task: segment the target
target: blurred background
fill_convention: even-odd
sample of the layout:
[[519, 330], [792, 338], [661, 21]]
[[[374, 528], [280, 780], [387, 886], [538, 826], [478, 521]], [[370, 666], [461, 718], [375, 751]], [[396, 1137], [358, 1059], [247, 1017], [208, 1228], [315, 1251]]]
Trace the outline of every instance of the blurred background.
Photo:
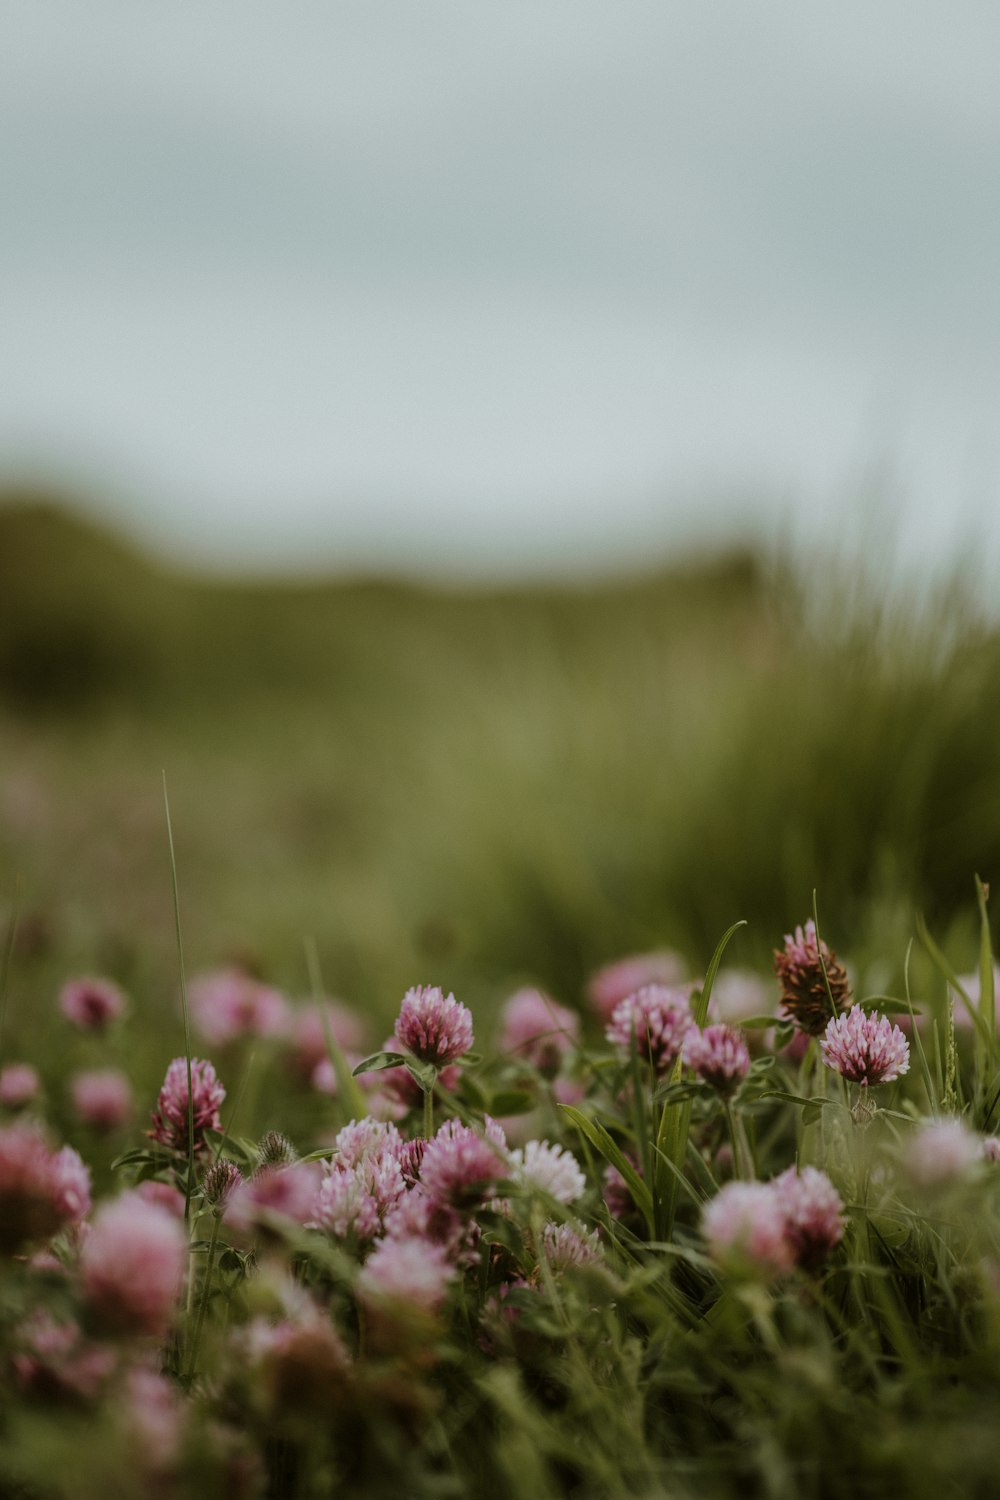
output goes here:
[[572, 1003], [595, 965], [627, 952], [674, 945], [697, 973], [731, 920], [750, 920], [735, 957], [766, 972], [771, 949], [818, 897], [835, 947], [901, 965], [916, 906], [939, 925], [963, 964], [975, 872], [1000, 874], [1000, 644], [993, 579], [1000, 550], [1000, 90], [1000, 11], [984, 3], [701, 4], [310, 4], [11, 2], [0, 57], [0, 902], [21, 907], [7, 1025], [38, 1048], [67, 973], [107, 971], [174, 1037], [176, 969], [161, 773], [169, 779], [189, 969], [238, 959], [296, 994], [308, 988], [303, 939], [315, 938], [327, 987], [386, 1020], [411, 982], [442, 982], [483, 1012], [527, 978]]

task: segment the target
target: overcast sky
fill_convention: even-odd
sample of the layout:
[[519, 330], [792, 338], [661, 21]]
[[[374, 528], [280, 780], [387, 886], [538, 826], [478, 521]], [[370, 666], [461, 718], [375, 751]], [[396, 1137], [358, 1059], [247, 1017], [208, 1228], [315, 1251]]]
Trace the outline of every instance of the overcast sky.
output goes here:
[[268, 3], [6, 0], [0, 57], [0, 474], [41, 473], [79, 483], [110, 516], [188, 556], [251, 567], [330, 564], [506, 572], [621, 562], [755, 528], [768, 536], [787, 523], [813, 535], [881, 490], [897, 496], [908, 546], [932, 555], [1000, 514], [1000, 8], [991, 0], [842, 0], [834, 7], [779, 0], [480, 3]]

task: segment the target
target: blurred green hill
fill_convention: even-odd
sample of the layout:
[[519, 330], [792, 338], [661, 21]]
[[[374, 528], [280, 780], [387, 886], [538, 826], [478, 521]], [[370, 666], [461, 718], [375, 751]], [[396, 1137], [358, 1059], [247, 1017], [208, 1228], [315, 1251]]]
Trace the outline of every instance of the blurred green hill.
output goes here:
[[969, 907], [973, 871], [1000, 873], [1000, 640], [942, 589], [942, 600], [885, 600], [847, 572], [814, 577], [740, 551], [602, 584], [478, 590], [371, 581], [288, 583], [219, 581], [172, 573], [45, 497], [17, 495], [0, 506], [0, 903], [22, 875], [24, 912], [16, 981], [40, 1003], [68, 969], [109, 969], [154, 1004], [173, 1004], [173, 935], [160, 776], [167, 771], [178, 849], [188, 962], [193, 969], [239, 954], [294, 990], [305, 988], [302, 937], [317, 937], [328, 984], [388, 1018], [408, 983], [441, 981], [482, 1007], [528, 976], [572, 1000], [591, 967], [623, 952], [666, 943], [683, 947], [696, 967], [736, 916], [752, 923], [736, 957], [762, 964], [783, 932], [806, 916], [817, 886], [830, 939], [862, 957], [875, 929], [883, 953], [915, 901], [942, 922]]

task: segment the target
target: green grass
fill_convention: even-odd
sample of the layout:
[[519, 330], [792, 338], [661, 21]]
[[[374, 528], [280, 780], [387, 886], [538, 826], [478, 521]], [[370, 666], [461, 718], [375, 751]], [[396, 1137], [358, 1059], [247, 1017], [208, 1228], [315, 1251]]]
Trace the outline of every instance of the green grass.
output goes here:
[[[823, 936], [850, 963], [856, 994], [907, 996], [933, 1019], [903, 1087], [886, 1086], [871, 1129], [856, 1125], [845, 1089], [817, 1063], [761, 1058], [731, 1112], [689, 1083], [643, 1092], [639, 1058], [603, 1058], [592, 1029], [577, 1065], [590, 1084], [580, 1118], [558, 1114], [539, 1079], [473, 1062], [458, 1105], [473, 1119], [498, 1090], [544, 1095], [544, 1132], [577, 1151], [590, 1182], [580, 1212], [605, 1228], [606, 1267], [582, 1275], [548, 1276], [538, 1252], [539, 1201], [515, 1194], [512, 1216], [482, 1215], [490, 1255], [454, 1289], [443, 1326], [387, 1352], [358, 1311], [356, 1257], [285, 1225], [279, 1259], [315, 1292], [355, 1358], [342, 1386], [290, 1371], [290, 1390], [248, 1375], [236, 1329], [253, 1314], [275, 1315], [282, 1295], [265, 1238], [256, 1277], [196, 1194], [189, 1303], [166, 1364], [194, 1387], [197, 1411], [179, 1482], [155, 1476], [165, 1495], [242, 1493], [227, 1452], [253, 1452], [275, 1495], [479, 1496], [518, 1500], [689, 1500], [993, 1496], [998, 1462], [994, 1415], [1000, 1387], [1000, 1188], [982, 1163], [953, 1194], [919, 1201], [898, 1162], [917, 1117], [962, 1110], [978, 1132], [995, 1130], [998, 1052], [988, 985], [976, 1028], [954, 1041], [946, 1019], [948, 975], [990, 970], [989, 908], [972, 877], [1000, 872], [1000, 637], [948, 583], [933, 598], [902, 592], [886, 603], [871, 566], [813, 574], [777, 559], [725, 556], [600, 585], [473, 591], [381, 583], [243, 584], [175, 575], [46, 506], [0, 509], [0, 916], [19, 908], [6, 989], [2, 1059], [30, 1058], [44, 1073], [43, 1113], [57, 1137], [86, 1145], [97, 1197], [121, 1182], [110, 1161], [125, 1140], [85, 1141], [67, 1106], [67, 1077], [80, 1067], [117, 1062], [135, 1081], [140, 1135], [167, 1061], [185, 1050], [163, 775], [168, 784], [186, 972], [240, 958], [297, 997], [323, 983], [369, 1016], [377, 1046], [411, 983], [440, 982], [472, 1007], [486, 1058], [494, 1010], [516, 983], [533, 978], [573, 1005], [595, 966], [629, 951], [672, 945], [703, 975], [721, 934], [738, 921], [724, 959], [769, 973], [771, 948], [817, 904]], [[828, 1169], [846, 1203], [849, 1231], [820, 1277], [746, 1285], [708, 1264], [697, 1224], [729, 1131], [764, 1178], [798, 1158]], [[132, 1496], [138, 1482], [119, 1400], [48, 1407], [24, 1396], [9, 1369], [3, 1378], [0, 1496]], [[219, 1056], [238, 1138], [280, 1127], [307, 1151], [345, 1109], [290, 1082], [279, 1056], [263, 1044]], [[54, 1009], [63, 979], [105, 971], [130, 991], [133, 1015], [108, 1038], [74, 1034]], [[72, 1278], [47, 1280], [13, 1259], [4, 1266], [0, 1332], [14, 1349], [31, 1306], [91, 1316]], [[601, 1204], [602, 1157], [623, 1150], [644, 1164], [639, 1215], [618, 1224]], [[494, 1277], [510, 1277], [519, 1320], [498, 1322], [485, 1348], [479, 1320]]]
[[909, 928], [914, 905], [945, 928], [967, 906], [973, 873], [1000, 869], [1000, 639], [942, 598], [885, 608], [873, 586], [841, 573], [811, 583], [784, 564], [735, 555], [596, 586], [473, 592], [382, 583], [240, 584], [176, 576], [46, 506], [0, 509], [0, 893], [9, 904], [22, 877], [22, 923], [11, 975], [11, 1036], [46, 1025], [55, 989], [67, 971], [108, 970], [131, 990], [156, 1036], [175, 1024], [176, 965], [161, 774], [169, 779], [188, 970], [239, 955], [294, 993], [308, 991], [303, 939], [315, 939], [327, 985], [384, 1021], [410, 982], [438, 979], [485, 1012], [519, 979], [535, 978], [572, 1003], [594, 965], [627, 951], [665, 944], [702, 956], [735, 915], [749, 921], [739, 957], [766, 968], [775, 937], [804, 916], [819, 885], [826, 932], [860, 962]]

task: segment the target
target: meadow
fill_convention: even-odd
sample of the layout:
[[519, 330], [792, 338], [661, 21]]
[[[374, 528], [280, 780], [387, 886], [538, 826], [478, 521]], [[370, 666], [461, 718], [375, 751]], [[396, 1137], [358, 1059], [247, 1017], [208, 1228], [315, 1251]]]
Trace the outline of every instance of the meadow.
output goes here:
[[[229, 582], [172, 571], [34, 498], [0, 511], [0, 902], [6, 922], [0, 1067], [35, 1070], [0, 1106], [0, 1248], [3, 1252], [0, 1496], [283, 1495], [710, 1496], [993, 1495], [1000, 1452], [991, 1424], [1000, 1382], [1000, 1202], [995, 1140], [999, 1080], [988, 880], [1000, 867], [1000, 632], [963, 577], [924, 591], [885, 588], [878, 565], [731, 553], [588, 584], [482, 590], [378, 581]], [[112, 1069], [120, 1077], [117, 1113], [112, 1085], [80, 1092], [78, 1078]], [[776, 975], [775, 952], [797, 955], [795, 974]], [[822, 941], [791, 937], [814, 916]]]

